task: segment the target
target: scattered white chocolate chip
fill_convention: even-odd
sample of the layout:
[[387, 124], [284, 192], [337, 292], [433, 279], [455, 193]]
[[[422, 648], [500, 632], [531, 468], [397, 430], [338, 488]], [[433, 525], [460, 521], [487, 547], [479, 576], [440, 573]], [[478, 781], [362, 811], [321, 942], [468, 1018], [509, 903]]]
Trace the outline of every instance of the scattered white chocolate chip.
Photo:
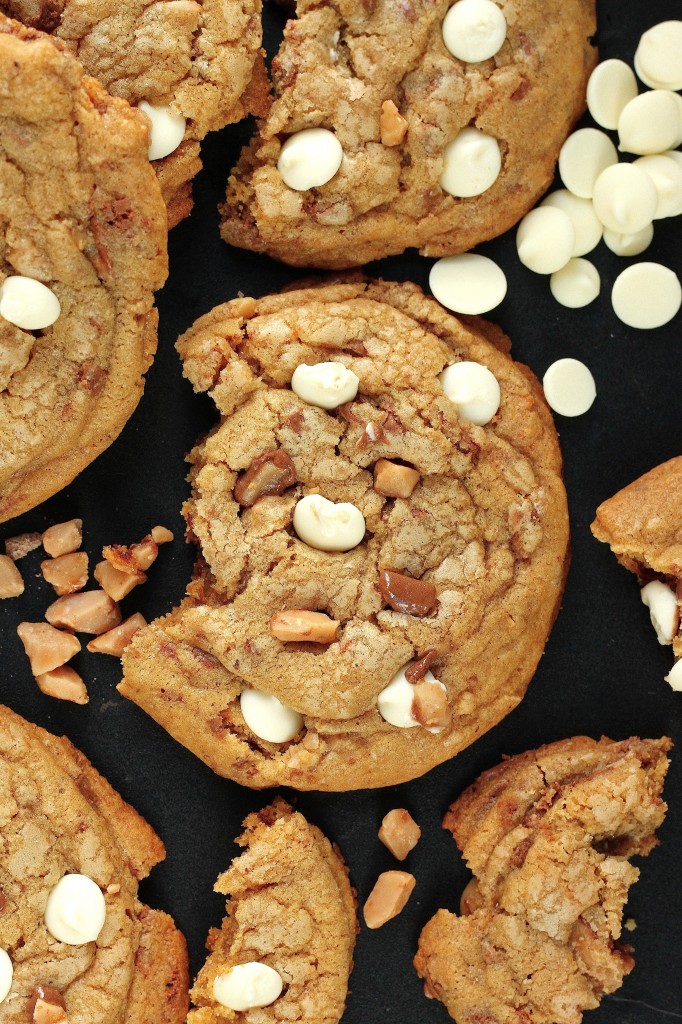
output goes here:
[[455, 139], [445, 147], [443, 158], [443, 170], [440, 181], [443, 190], [455, 197], [466, 198], [482, 194], [494, 184], [501, 170], [501, 153], [496, 139], [473, 127], [468, 127], [461, 130]]
[[446, 308], [458, 313], [477, 315], [490, 311], [504, 299], [507, 291], [507, 282], [504, 272], [495, 262], [488, 258], [477, 254], [465, 253], [440, 259], [432, 266], [429, 277], [429, 286], [435, 298]]
[[628, 102], [637, 96], [638, 88], [635, 76], [629, 65], [619, 59], [611, 59], [602, 62], [595, 67], [589, 79], [587, 87], [587, 105], [592, 118], [603, 128], [613, 130], [617, 128], [620, 114]]
[[560, 270], [550, 276], [550, 289], [555, 300], [567, 308], [582, 308], [596, 299], [600, 291], [600, 276], [598, 270], [591, 262], [581, 258], [573, 258]]
[[652, 624], [656, 632], [659, 644], [664, 645], [671, 644], [673, 639], [677, 632], [680, 620], [679, 608], [674, 591], [662, 581], [654, 580], [641, 588], [641, 599], [649, 610]]
[[674, 691], [678, 692], [682, 692], [682, 659], [679, 659], [673, 666], [668, 675], [664, 677]]
[[657, 90], [641, 94], [630, 101], [621, 112], [618, 123], [619, 147], [621, 151], [642, 155], [660, 153], [675, 146], [680, 132], [680, 109], [673, 93], [667, 90]]
[[507, 29], [506, 20], [502, 10], [491, 0], [458, 0], [449, 10], [442, 24], [442, 35], [446, 47], [452, 55], [463, 62], [476, 63], [489, 59], [497, 53], [505, 41]]
[[605, 228], [603, 238], [607, 247], [618, 256], [629, 257], [638, 255], [645, 251], [651, 243], [654, 233], [653, 224], [648, 224], [639, 231], [632, 233], [621, 233]]
[[[377, 708], [382, 718], [391, 725], [400, 728], [412, 728], [420, 724], [413, 712], [413, 705], [415, 694], [415, 685], [409, 682], [406, 677], [406, 671], [415, 663], [411, 662], [403, 666], [394, 676], [389, 684], [379, 694], [377, 698]], [[445, 690], [445, 686], [431, 674], [428, 670], [423, 677], [425, 681], [436, 684]]]
[[243, 690], [240, 697], [241, 712], [247, 725], [256, 736], [268, 742], [277, 743], [287, 742], [295, 737], [302, 727], [303, 719], [299, 713], [281, 702], [275, 697], [253, 688]]
[[563, 358], [550, 365], [543, 378], [543, 387], [546, 399], [550, 407], [560, 415], [571, 417], [582, 415], [590, 409], [596, 397], [596, 388], [594, 379], [588, 367], [578, 360], [571, 358]]
[[148, 156], [150, 161], [162, 159], [176, 150], [184, 139], [186, 128], [186, 120], [182, 114], [167, 105], [155, 105], [143, 100], [138, 103], [139, 109], [147, 116], [150, 122], [150, 138]]
[[325, 409], [334, 409], [354, 399], [359, 388], [359, 377], [341, 363], [329, 361], [310, 366], [304, 363], [298, 366], [294, 372], [291, 381], [291, 388], [297, 395], [309, 404]]
[[633, 164], [646, 172], [655, 186], [658, 198], [654, 219], [662, 219], [682, 214], [682, 163], [679, 162], [664, 154], [641, 156]]
[[650, 177], [640, 168], [633, 164], [623, 163], [609, 167], [603, 171], [595, 183], [593, 199], [595, 212], [606, 229], [623, 234], [635, 234], [652, 222], [658, 203], [657, 191]]
[[218, 1003], [236, 1012], [269, 1006], [280, 996], [283, 988], [283, 980], [277, 971], [265, 964], [252, 961], [233, 966], [228, 972], [217, 975], [213, 985], [213, 995]]
[[596, 181], [604, 170], [619, 161], [616, 147], [605, 133], [593, 128], [584, 128], [573, 132], [562, 146], [559, 157], [559, 173], [566, 188], [575, 195], [584, 198], [591, 198]]
[[71, 945], [80, 945], [95, 941], [101, 932], [106, 916], [106, 905], [104, 897], [100, 889], [92, 879], [82, 874], [67, 874], [61, 878], [49, 894], [45, 910], [45, 926], [52, 936], [59, 941]]
[[447, 366], [438, 377], [446, 397], [456, 405], [460, 417], [477, 425], [485, 425], [493, 419], [499, 409], [501, 398], [499, 382], [489, 369], [481, 364], [470, 361], [464, 361]]
[[0, 286], [0, 317], [17, 327], [25, 331], [43, 330], [53, 325], [60, 316], [61, 308], [59, 300], [52, 290], [42, 283], [31, 278], [17, 275], [7, 277]]
[[299, 538], [312, 547], [329, 552], [351, 550], [361, 542], [365, 533], [365, 519], [361, 512], [355, 505], [346, 502], [335, 503], [318, 494], [311, 494], [300, 499], [295, 508], [293, 518], [293, 526]]
[[565, 266], [572, 255], [575, 245], [575, 233], [571, 219], [563, 210], [550, 206], [541, 206], [529, 212], [520, 222], [516, 237], [517, 252], [521, 263], [533, 272], [541, 274], [551, 274]]
[[333, 132], [323, 128], [308, 128], [291, 135], [283, 144], [277, 164], [278, 170], [285, 184], [296, 191], [304, 191], [324, 185], [334, 177], [340, 168], [343, 158], [343, 151], [341, 145]]
[[0, 1003], [4, 1002], [8, 995], [11, 989], [13, 977], [13, 967], [12, 962], [6, 950], [0, 948]]
[[566, 189], [560, 189], [549, 194], [543, 201], [541, 206], [548, 206], [563, 210], [568, 216], [573, 226], [575, 235], [575, 241], [572, 253], [573, 257], [583, 256], [592, 251], [598, 244], [602, 237], [603, 227], [594, 210], [592, 200], [578, 197]]
[[671, 270], [660, 264], [652, 262], [640, 262], [627, 268], [617, 277], [612, 290], [612, 304], [617, 317], [628, 326], [643, 329], [652, 329], [662, 326], [672, 320], [682, 306], [682, 289], [677, 275]]
[[644, 84], [653, 89], [663, 88], [673, 90], [682, 89], [682, 20], [669, 20], [655, 25], [644, 33], [640, 39], [635, 55], [634, 64], [638, 76]]

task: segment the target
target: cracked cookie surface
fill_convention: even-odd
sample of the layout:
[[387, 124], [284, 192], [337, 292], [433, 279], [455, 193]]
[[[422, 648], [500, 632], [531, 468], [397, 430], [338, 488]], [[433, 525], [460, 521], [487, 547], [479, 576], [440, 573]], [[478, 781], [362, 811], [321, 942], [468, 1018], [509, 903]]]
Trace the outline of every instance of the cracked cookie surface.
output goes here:
[[[341, 854], [317, 828], [278, 797], [272, 805], [246, 818], [244, 834], [237, 841], [245, 850], [218, 879], [215, 890], [228, 896], [227, 915], [220, 929], [212, 929], [207, 944], [210, 954], [190, 994], [195, 1008], [189, 1013], [188, 1024], [208, 1024], [249, 1019], [257, 1013], [260, 1024], [294, 1020], [303, 1024], [337, 1024], [344, 1011], [357, 928], [355, 901]], [[253, 961], [268, 965], [279, 973], [285, 986], [283, 993], [273, 1004], [248, 1014], [236, 1013], [219, 1004], [213, 994], [214, 979], [236, 965]]]
[[143, 376], [155, 353], [157, 322], [153, 293], [167, 278], [166, 215], [158, 184], [147, 158], [147, 130], [143, 116], [123, 101], [109, 96], [59, 43], [0, 15], [0, 157], [0, 280], [18, 274], [47, 284], [61, 302], [61, 314], [51, 328], [27, 332], [0, 318], [0, 522], [36, 505], [67, 484], [114, 440], [137, 405], [143, 389]]
[[[298, 1], [296, 19], [286, 23], [284, 42], [272, 66], [275, 100], [251, 144], [245, 149], [229, 181], [221, 231], [226, 242], [267, 254], [292, 265], [337, 268], [356, 266], [415, 246], [429, 257], [457, 253], [500, 234], [518, 222], [550, 184], [561, 145], [584, 108], [586, 81], [597, 56], [588, 39], [596, 29], [593, 0], [506, 0], [500, 5], [507, 19], [507, 37], [495, 58], [469, 65], [453, 57], [444, 45], [441, 27], [452, 0]], [[458, 199], [441, 188], [445, 148], [463, 128], [472, 126], [498, 141], [503, 167], [495, 183], [480, 195]], [[333, 130], [345, 153], [340, 170], [327, 184], [300, 192], [286, 186], [277, 168], [283, 143], [293, 132], [320, 127]], [[406, 123], [406, 135], [400, 143], [382, 144], [382, 104], [391, 101]]]
[[[0, 862], [0, 947], [9, 953], [14, 971], [11, 992], [2, 1005], [2, 1024], [23, 1024], [30, 1019], [30, 998], [37, 986], [51, 986], [59, 992], [70, 1024], [148, 1024], [184, 1024], [188, 1005], [188, 969], [185, 942], [168, 915], [142, 905], [137, 898], [138, 881], [166, 856], [164, 846], [148, 824], [118, 795], [66, 738], [55, 737], [0, 706], [0, 806], [3, 846]], [[103, 890], [106, 904], [106, 920], [97, 941], [75, 946], [56, 941], [48, 932], [43, 921], [48, 893], [65, 874], [86, 874]]]
[[667, 807], [661, 797], [671, 740], [596, 741], [578, 736], [512, 758], [483, 774], [451, 807], [442, 824], [451, 832], [475, 877], [463, 893], [460, 917], [441, 909], [422, 930], [415, 965], [429, 995], [442, 1001], [457, 1024], [522, 1024], [579, 1024], [584, 1010], [598, 1007], [601, 995], [615, 991], [634, 964], [629, 947], [621, 942], [622, 915], [629, 888], [640, 874], [627, 858], [647, 854], [658, 843], [654, 831], [662, 824]]
[[[196, 578], [183, 605], [136, 636], [125, 652], [122, 690], [218, 772], [255, 788], [287, 783], [298, 788], [343, 789], [384, 785], [415, 777], [461, 750], [508, 713], [521, 700], [541, 654], [559, 604], [567, 562], [568, 527], [559, 448], [553, 422], [535, 377], [509, 357], [507, 339], [492, 324], [459, 322], [413, 285], [354, 280], [265, 297], [233, 300], [204, 317], [178, 342], [186, 373], [197, 389], [210, 392], [224, 418], [191, 455], [193, 495], [184, 509], [190, 533], [202, 551]], [[431, 671], [447, 688], [449, 726], [440, 732], [391, 726], [377, 711], [377, 697], [404, 664], [433, 651]], [[336, 502], [353, 502], [366, 518], [366, 537], [351, 551], [331, 553], [310, 547], [296, 536], [291, 520], [298, 499], [315, 491]], [[484, 427], [461, 420], [437, 378], [447, 363], [475, 360], [490, 368], [500, 382], [502, 401], [496, 418]], [[289, 386], [296, 366], [332, 360], [352, 369], [361, 382], [355, 401], [328, 412], [304, 402]], [[305, 722], [293, 742], [274, 744], [258, 738], [245, 723], [238, 698], [248, 686], [270, 694], [302, 714]], [[243, 508], [234, 497], [234, 486], [256, 458], [281, 448], [293, 462], [297, 481], [283, 491]], [[269, 623], [275, 612], [295, 608], [327, 613], [340, 623], [339, 637], [330, 644], [286, 643], [274, 638]], [[420, 617], [389, 607], [378, 585], [384, 568], [435, 586], [436, 608]], [[386, 498], [373, 487], [373, 466], [382, 458], [410, 464], [421, 477], [410, 498]]]

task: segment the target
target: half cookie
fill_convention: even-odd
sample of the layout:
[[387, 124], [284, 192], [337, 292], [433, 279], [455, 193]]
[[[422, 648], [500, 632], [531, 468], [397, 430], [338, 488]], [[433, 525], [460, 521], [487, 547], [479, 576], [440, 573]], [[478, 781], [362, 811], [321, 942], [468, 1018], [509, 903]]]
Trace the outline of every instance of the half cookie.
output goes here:
[[191, 181], [201, 167], [199, 142], [208, 134], [253, 113], [266, 114], [270, 98], [262, 54], [261, 0], [172, 0], [151, 3], [147, 0], [0, 0], [0, 10], [28, 25], [54, 34], [78, 56], [87, 73], [98, 79], [109, 92], [135, 105], [144, 101], [152, 106], [154, 153], [161, 154], [154, 162], [168, 210], [170, 228], [190, 213], [192, 206]]
[[121, 100], [110, 97], [59, 43], [0, 15], [0, 196], [0, 522], [33, 507], [63, 487], [114, 440], [137, 405], [143, 390], [143, 375], [151, 363], [156, 346], [157, 315], [153, 295], [167, 276], [166, 215], [160, 190], [147, 158], [147, 130], [143, 116]]
[[501, 1024], [579, 1024], [584, 1010], [598, 1007], [601, 995], [615, 991], [634, 964], [630, 948], [620, 942], [623, 911], [629, 888], [640, 875], [627, 858], [647, 854], [658, 843], [654, 831], [662, 824], [667, 807], [661, 798], [671, 740], [594, 741], [580, 736], [511, 758], [485, 774], [451, 806], [445, 820], [475, 877], [462, 894], [461, 917], [440, 909], [422, 931], [415, 966], [425, 981], [426, 994], [442, 1001], [458, 1024], [484, 1020]]
[[513, 362], [503, 333], [481, 320], [463, 324], [411, 285], [355, 280], [254, 299], [235, 299], [204, 317], [177, 343], [195, 389], [210, 392], [223, 415], [220, 425], [191, 453], [193, 495], [184, 508], [190, 534], [201, 550], [196, 579], [183, 606], [137, 634], [125, 653], [122, 691], [218, 772], [255, 788], [284, 784], [303, 789], [341, 790], [393, 784], [422, 774], [466, 747], [519, 703], [538, 662], [559, 605], [567, 563], [568, 523], [557, 436], [540, 388], [529, 369]]
[[188, 1024], [211, 1024], [243, 1018], [239, 1012], [256, 1009], [258, 1022], [295, 1021], [299, 1024], [337, 1024], [344, 1011], [357, 928], [355, 902], [342, 857], [319, 830], [279, 798], [270, 806], [244, 820], [246, 830], [237, 843], [247, 849], [218, 880], [215, 890], [230, 897], [222, 928], [212, 930], [208, 938], [209, 958], [199, 974], [190, 997], [197, 1008], [189, 1013]]
[[656, 467], [600, 505], [591, 527], [593, 535], [599, 540], [608, 543], [620, 563], [636, 575], [640, 583], [642, 600], [649, 607], [652, 621], [660, 644], [672, 644], [676, 662], [666, 679], [675, 690], [682, 691], [682, 459], [678, 456]]
[[586, 81], [597, 56], [589, 40], [595, 29], [594, 0], [514, 0], [499, 6], [490, 0], [475, 4], [448, 0], [374, 0], [370, 2], [298, 0], [297, 19], [287, 22], [283, 44], [272, 66], [276, 99], [229, 180], [222, 231], [226, 242], [270, 255], [292, 265], [340, 268], [359, 265], [413, 247], [430, 256], [458, 253], [505, 231], [518, 221], [550, 184], [561, 145], [584, 108]]
[[125, 802], [66, 739], [53, 736], [0, 706], [0, 801], [3, 843], [0, 855], [0, 890], [2, 897], [0, 948], [9, 956], [10, 971], [3, 962], [3, 981], [13, 972], [10, 989], [0, 1008], [3, 1024], [51, 1022], [71, 1024], [183, 1024], [188, 1008], [188, 972], [185, 942], [168, 915], [148, 908], [137, 901], [138, 881], [166, 856], [163, 844], [148, 824]]

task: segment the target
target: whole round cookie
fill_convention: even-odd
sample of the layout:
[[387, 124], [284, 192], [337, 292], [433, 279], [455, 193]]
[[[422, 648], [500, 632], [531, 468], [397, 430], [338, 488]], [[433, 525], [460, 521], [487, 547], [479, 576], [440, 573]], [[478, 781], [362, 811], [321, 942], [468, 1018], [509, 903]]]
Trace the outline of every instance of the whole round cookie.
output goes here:
[[[53, 736], [0, 706], [0, 805], [3, 845], [0, 861], [0, 948], [9, 958], [11, 980], [0, 1007], [3, 1024], [24, 1024], [28, 1021], [79, 1024], [158, 1024], [184, 1024], [188, 1007], [188, 968], [185, 941], [166, 914], [147, 908], [137, 900], [138, 881], [165, 857], [164, 846], [148, 824], [121, 798], [67, 739]], [[3, 989], [7, 982], [6, 959], [3, 965]]]
[[109, 92], [135, 105], [143, 101], [160, 110], [159, 134], [169, 133], [171, 151], [153, 160], [168, 210], [169, 228], [190, 214], [192, 204], [191, 180], [201, 168], [200, 141], [209, 133], [252, 114], [265, 116], [270, 98], [262, 51], [261, 0], [137, 0], [0, 0], [0, 11], [32, 27], [54, 34], [79, 58], [87, 73], [96, 78]]
[[79, 62], [55, 39], [0, 16], [0, 244], [0, 522], [33, 507], [67, 484], [114, 440], [137, 405], [143, 390], [143, 378], [156, 350], [157, 313], [154, 307], [154, 293], [167, 276], [166, 214], [158, 183], [147, 159], [147, 128], [144, 117], [120, 99], [110, 97], [97, 82], [85, 76]]
[[276, 785], [338, 790], [387, 785], [417, 776], [460, 751], [517, 705], [526, 691], [558, 609], [567, 564], [568, 522], [557, 435], [537, 381], [528, 369], [511, 361], [505, 335], [484, 321], [460, 322], [412, 284], [371, 283], [357, 279], [255, 299], [237, 299], [204, 316], [177, 344], [196, 389], [209, 391], [224, 416], [216, 430], [191, 453], [193, 493], [183, 511], [202, 556], [188, 600], [170, 616], [139, 632], [125, 653], [122, 690], [218, 772], [255, 788]]
[[292, 265], [337, 268], [355, 266], [414, 247], [430, 257], [458, 253], [500, 234], [518, 221], [551, 183], [561, 145], [584, 108], [586, 83], [597, 56], [590, 42], [596, 26], [593, 0], [511, 0], [499, 5], [486, 0], [374, 0], [364, 3], [298, 0], [297, 19], [287, 22], [283, 44], [272, 65], [275, 101], [230, 177], [221, 231], [226, 242], [267, 254]]

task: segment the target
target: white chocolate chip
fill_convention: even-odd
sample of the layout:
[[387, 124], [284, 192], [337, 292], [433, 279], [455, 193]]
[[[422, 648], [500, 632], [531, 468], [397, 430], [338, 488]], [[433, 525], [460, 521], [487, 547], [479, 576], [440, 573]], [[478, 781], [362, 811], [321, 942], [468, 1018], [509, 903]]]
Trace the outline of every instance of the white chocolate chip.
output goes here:
[[438, 377], [446, 397], [456, 405], [459, 416], [463, 419], [478, 425], [485, 425], [497, 414], [501, 400], [500, 385], [493, 373], [486, 367], [478, 363], [470, 361], [464, 361], [447, 366]]
[[465, 198], [480, 195], [493, 185], [501, 171], [501, 155], [497, 140], [473, 127], [468, 127], [461, 130], [455, 139], [445, 147], [443, 159], [444, 167], [440, 181], [442, 188], [452, 196]]
[[649, 224], [637, 232], [626, 234], [612, 231], [608, 228], [604, 229], [604, 241], [607, 247], [618, 256], [629, 257], [638, 255], [645, 251], [651, 243], [654, 233], [653, 224]]
[[676, 692], [682, 692], [682, 658], [676, 662], [668, 675], [664, 677], [671, 687]]
[[600, 276], [598, 270], [591, 262], [581, 258], [572, 258], [565, 267], [550, 276], [550, 289], [555, 300], [567, 308], [582, 308], [596, 299], [600, 291]]
[[671, 644], [678, 630], [680, 619], [678, 603], [674, 591], [660, 580], [655, 580], [641, 588], [641, 599], [649, 610], [652, 624], [656, 632], [659, 644], [664, 645]]
[[277, 971], [265, 964], [251, 961], [234, 966], [227, 973], [216, 975], [213, 986], [213, 995], [217, 1002], [231, 1010], [238, 1012], [269, 1006], [280, 996], [283, 988], [283, 980]]
[[635, 70], [643, 83], [653, 89], [663, 88], [673, 90], [682, 89], [682, 20], [671, 20], [655, 25], [644, 33], [640, 39], [634, 58]]
[[624, 163], [609, 167], [600, 175], [595, 185], [593, 200], [595, 211], [605, 228], [621, 234], [635, 234], [652, 222], [658, 203], [658, 197], [656, 189], [650, 177], [640, 168], [632, 164]]
[[571, 219], [563, 210], [550, 206], [542, 206], [530, 211], [520, 222], [516, 236], [517, 251], [521, 263], [533, 272], [541, 274], [552, 274], [566, 265], [571, 257], [575, 246], [575, 233]]
[[449, 10], [443, 22], [442, 28], [443, 40], [450, 53], [459, 60], [469, 63], [477, 63], [493, 57], [499, 50], [505, 41], [507, 29], [506, 20], [502, 10], [491, 0], [459, 0]]
[[335, 503], [318, 494], [310, 494], [299, 500], [294, 511], [293, 526], [300, 539], [312, 547], [329, 552], [351, 550], [361, 542], [365, 533], [365, 519], [361, 512], [355, 505], [345, 502]]
[[429, 277], [429, 286], [435, 298], [446, 308], [458, 313], [474, 315], [485, 313], [497, 306], [505, 297], [507, 290], [507, 282], [504, 272], [495, 262], [488, 258], [477, 254], [466, 253], [440, 259], [432, 266]]
[[[391, 725], [400, 728], [410, 728], [418, 726], [419, 722], [413, 713], [413, 706], [415, 691], [415, 686], [406, 679], [405, 673], [414, 662], [410, 662], [403, 666], [394, 676], [389, 684], [379, 694], [377, 698], [377, 708], [382, 718]], [[425, 681], [438, 684], [445, 691], [445, 686], [431, 674], [428, 670], [423, 677]]]
[[546, 372], [543, 379], [543, 387], [546, 399], [550, 407], [560, 415], [571, 417], [582, 415], [590, 409], [596, 397], [596, 388], [594, 379], [588, 367], [578, 360], [571, 358], [563, 358], [553, 363]]
[[339, 362], [324, 362], [311, 366], [303, 363], [297, 367], [292, 376], [291, 385], [292, 390], [307, 403], [325, 409], [334, 409], [355, 398], [359, 384], [359, 379], [355, 373]]
[[304, 191], [324, 185], [334, 177], [340, 168], [343, 158], [343, 151], [341, 145], [333, 132], [323, 128], [309, 128], [300, 131], [290, 136], [282, 146], [277, 166], [283, 180], [288, 187], [298, 191]]
[[559, 157], [559, 171], [562, 180], [567, 189], [575, 195], [584, 198], [592, 198], [596, 181], [604, 170], [619, 161], [616, 147], [605, 133], [593, 128], [583, 128], [571, 134], [563, 145]]
[[587, 105], [592, 118], [603, 128], [613, 130], [617, 128], [620, 114], [628, 102], [637, 96], [638, 90], [635, 76], [629, 65], [619, 59], [611, 59], [602, 62], [595, 67], [589, 79], [587, 87]]
[[13, 967], [12, 962], [6, 950], [0, 948], [0, 1003], [4, 1002], [8, 995], [11, 989], [13, 977]]
[[625, 152], [643, 155], [660, 153], [675, 146], [680, 132], [680, 109], [673, 93], [666, 90], [658, 90], [641, 94], [629, 102], [622, 111], [618, 123], [619, 149]]
[[61, 942], [71, 945], [80, 945], [95, 941], [101, 932], [106, 916], [106, 906], [105, 899], [99, 887], [90, 877], [80, 874], [67, 874], [61, 878], [49, 894], [44, 915], [46, 928], [54, 938]]
[[240, 708], [246, 724], [256, 736], [268, 742], [281, 743], [289, 741], [297, 735], [303, 724], [303, 718], [298, 712], [281, 702], [275, 697], [253, 688], [243, 690], [240, 696]]
[[23, 330], [29, 331], [45, 329], [53, 325], [60, 316], [61, 306], [57, 296], [44, 284], [31, 278], [17, 275], [7, 277], [0, 286], [0, 317]]
[[614, 311], [620, 320], [629, 326], [641, 329], [652, 329], [662, 326], [672, 320], [682, 306], [682, 289], [677, 275], [671, 270], [660, 264], [652, 262], [640, 262], [627, 268], [617, 277], [612, 290], [612, 303]]
[[186, 129], [186, 119], [182, 114], [167, 105], [156, 105], [143, 100], [138, 103], [139, 109], [143, 111], [151, 123], [148, 156], [150, 161], [160, 160], [177, 150], [184, 138]]
[[633, 162], [649, 175], [657, 191], [658, 201], [654, 219], [662, 219], [682, 214], [682, 163], [679, 162], [664, 154], [642, 156]]
[[582, 256], [592, 251], [598, 244], [602, 237], [603, 227], [594, 210], [592, 200], [578, 197], [566, 189], [562, 189], [550, 193], [540, 205], [554, 207], [561, 210], [567, 214], [573, 225], [575, 236], [575, 241], [572, 256]]

